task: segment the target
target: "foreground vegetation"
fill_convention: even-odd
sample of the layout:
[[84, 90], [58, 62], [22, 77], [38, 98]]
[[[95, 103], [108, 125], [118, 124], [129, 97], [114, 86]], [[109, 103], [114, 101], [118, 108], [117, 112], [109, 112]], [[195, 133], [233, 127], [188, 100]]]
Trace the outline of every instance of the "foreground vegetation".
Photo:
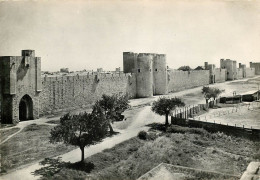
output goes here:
[[10, 128], [12, 129], [2, 130], [0, 132], [1, 142], [2, 142], [7, 139], [7, 138], [15, 133], [16, 133], [21, 129], [19, 128]]
[[190, 128], [175, 126], [171, 126], [166, 129], [163, 125], [153, 124], [150, 132], [146, 135], [141, 135], [141, 137], [148, 136], [141, 139], [136, 137], [117, 145], [113, 148], [109, 149], [85, 159], [85, 163], [92, 163], [93, 165], [91, 169], [87, 168], [78, 169], [66, 167], [61, 168], [54, 176], [46, 178], [49, 179], [83, 179], [87, 177], [91, 179], [136, 179], [156, 166], [163, 162], [166, 163], [200, 169], [207, 170], [236, 175], [241, 175], [250, 161], [260, 159], [260, 141], [256, 142], [245, 139], [229, 136], [222, 133], [210, 133], [203, 129], [195, 128]]
[[[51, 157], [66, 153], [76, 148], [73, 146], [67, 146], [63, 144], [54, 145], [49, 142], [50, 131], [53, 126], [31, 124], [23, 129], [20, 133], [14, 136], [9, 140], [1, 144], [0, 152], [1, 156], [1, 173], [4, 173], [10, 170], [23, 165], [37, 161], [46, 157]], [[10, 134], [10, 132], [14, 133], [14, 131], [18, 131], [20, 128], [14, 128], [14, 130], [8, 130], [6, 134]]]

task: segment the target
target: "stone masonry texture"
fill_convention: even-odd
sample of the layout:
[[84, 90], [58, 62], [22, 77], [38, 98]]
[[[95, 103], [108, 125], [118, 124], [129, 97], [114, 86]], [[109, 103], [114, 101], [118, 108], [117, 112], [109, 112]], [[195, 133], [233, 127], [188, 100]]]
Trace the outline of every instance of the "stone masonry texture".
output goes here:
[[41, 57], [35, 57], [35, 50], [22, 50], [22, 56], [0, 56], [0, 96], [1, 118], [1, 123], [17, 123], [23, 116], [22, 120], [36, 119], [43, 115], [63, 110], [72, 110], [70, 109], [89, 107], [104, 94], [111, 95], [115, 94], [122, 95], [128, 95], [129, 98], [149, 97], [155, 95], [161, 95], [186, 89], [210, 84], [211, 83], [220, 82], [254, 76], [257, 63], [250, 63], [250, 68], [245, 68], [245, 65], [239, 64], [239, 68], [236, 68], [236, 61], [220, 59], [221, 68], [215, 68], [215, 65], [210, 65], [207, 63], [208, 69], [202, 70], [182, 71], [167, 69], [166, 64], [166, 54], [143, 53], [123, 52], [123, 68], [124, 72], [119, 72], [111, 74], [105, 73], [72, 74], [64, 75], [41, 75]]

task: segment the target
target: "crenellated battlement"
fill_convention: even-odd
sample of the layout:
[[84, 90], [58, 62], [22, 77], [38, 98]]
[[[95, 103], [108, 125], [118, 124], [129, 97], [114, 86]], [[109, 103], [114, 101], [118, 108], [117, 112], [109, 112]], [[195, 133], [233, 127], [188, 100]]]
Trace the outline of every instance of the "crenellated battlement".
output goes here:
[[130, 74], [131, 76], [131, 73], [116, 73], [110, 74], [102, 73], [98, 74], [88, 73], [89, 74], [84, 74], [66, 75], [42, 75], [42, 80], [43, 84], [45, 82], [53, 81], [51, 82], [59, 81], [57, 82], [64, 81], [62, 82], [66, 81], [83, 80], [81, 81], [88, 80], [93, 80], [96, 78], [103, 81], [106, 80], [114, 80], [127, 79]]
[[205, 70], [195, 70], [185, 71], [168, 69], [166, 65], [166, 54], [148, 53], [123, 52], [123, 73], [118, 69], [116, 73], [104, 73], [102, 68], [97, 72], [48, 75], [41, 75], [41, 57], [35, 57], [35, 50], [22, 50], [22, 56], [4, 56], [0, 57], [0, 78], [1, 82], [0, 91], [1, 109], [1, 115], [5, 122], [14, 123], [23, 120], [37, 118], [42, 115], [62, 110], [90, 106], [104, 94], [110, 95], [114, 94], [127, 95], [131, 98], [142, 97], [149, 97], [155, 95], [164, 95], [168, 93], [190, 88], [207, 85], [208, 83], [222, 82], [239, 78], [251, 77], [260, 71], [260, 63], [250, 63], [250, 69], [240, 63], [238, 69], [236, 61], [228, 59], [220, 59], [220, 68], [215, 68], [215, 65], [204, 62]]

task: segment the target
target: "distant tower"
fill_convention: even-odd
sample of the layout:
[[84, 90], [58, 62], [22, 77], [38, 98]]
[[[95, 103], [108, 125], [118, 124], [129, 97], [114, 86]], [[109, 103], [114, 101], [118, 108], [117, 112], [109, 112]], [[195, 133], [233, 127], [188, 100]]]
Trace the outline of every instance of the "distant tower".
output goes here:
[[208, 62], [204, 62], [204, 67], [206, 71], [208, 68]]
[[256, 75], [260, 75], [260, 62], [250, 62], [250, 68], [255, 68], [255, 73]]
[[220, 65], [222, 69], [227, 69], [227, 80], [233, 80], [237, 79], [237, 65], [236, 61], [235, 61], [228, 59], [225, 60], [223, 59], [220, 60]]
[[158, 54], [154, 55], [153, 63], [153, 67], [154, 85], [154, 95], [163, 95], [168, 93], [167, 71], [166, 62], [166, 55], [164, 54]]
[[153, 54], [143, 53], [139, 53], [137, 57], [136, 76], [136, 89], [137, 97], [149, 97], [153, 96], [153, 70], [152, 72], [153, 66], [153, 59], [154, 55]]
[[41, 61], [40, 57], [35, 57], [35, 50], [22, 50], [22, 56], [0, 56], [0, 79], [1, 84], [0, 89], [1, 111], [1, 117], [3, 123], [16, 123], [20, 120], [25, 120], [34, 119], [39, 117], [39, 94], [41, 91]]
[[237, 66], [237, 62], [235, 61], [233, 61], [233, 72], [235, 81], [237, 79], [238, 79]]

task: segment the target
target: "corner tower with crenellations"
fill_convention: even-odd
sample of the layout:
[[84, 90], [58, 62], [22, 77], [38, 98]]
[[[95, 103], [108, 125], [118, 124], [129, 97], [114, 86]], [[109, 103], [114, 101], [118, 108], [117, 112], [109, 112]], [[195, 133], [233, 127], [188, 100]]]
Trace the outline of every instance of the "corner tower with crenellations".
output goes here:
[[142, 53], [124, 52], [123, 55], [123, 67], [124, 73], [134, 73], [136, 76], [136, 97], [140, 98], [143, 97], [150, 97], [154, 95], [161, 95], [166, 94], [168, 93], [167, 72], [166, 59], [166, 55], [164, 54], [146, 53]]

